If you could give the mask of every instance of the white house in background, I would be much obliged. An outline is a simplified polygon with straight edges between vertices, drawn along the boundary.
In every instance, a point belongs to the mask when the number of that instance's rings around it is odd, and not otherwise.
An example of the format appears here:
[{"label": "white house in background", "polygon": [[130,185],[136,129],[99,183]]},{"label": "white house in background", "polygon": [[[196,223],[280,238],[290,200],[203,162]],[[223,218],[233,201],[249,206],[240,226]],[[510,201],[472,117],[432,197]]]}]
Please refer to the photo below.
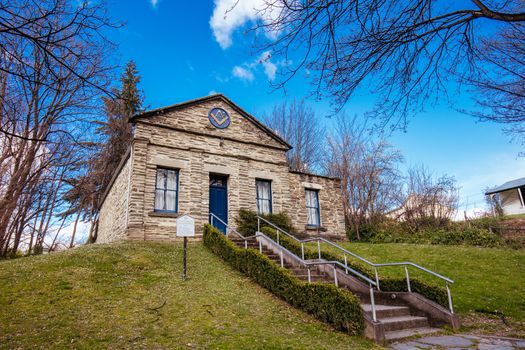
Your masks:
[{"label": "white house in background", "polygon": [[499,203],[503,211],[504,215],[522,214],[525,213],[525,204],[524,200],[525,196],[525,177],[509,181],[484,193],[491,198],[491,203]]}]

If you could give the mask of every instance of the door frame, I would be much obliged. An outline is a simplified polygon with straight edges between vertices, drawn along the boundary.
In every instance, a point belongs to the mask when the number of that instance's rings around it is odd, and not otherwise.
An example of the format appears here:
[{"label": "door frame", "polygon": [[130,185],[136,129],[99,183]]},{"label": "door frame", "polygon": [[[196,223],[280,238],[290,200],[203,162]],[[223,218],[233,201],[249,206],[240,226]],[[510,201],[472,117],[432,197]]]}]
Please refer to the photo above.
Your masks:
[{"label": "door frame", "polygon": [[[228,197],[229,193],[228,189],[229,175],[225,174],[215,173],[211,173],[210,171],[208,178],[208,192],[209,206],[208,204],[209,215],[212,211],[211,210],[211,198],[210,194],[211,190],[212,187],[221,188],[225,189],[225,196],[226,216],[224,221],[227,225],[228,224],[229,212],[229,199]],[[214,186],[210,185],[210,181],[213,177],[220,178],[224,179],[225,186]],[[211,221],[211,217],[212,216],[208,215],[209,216],[208,220]],[[226,228],[225,226],[225,230],[226,232]]]}]

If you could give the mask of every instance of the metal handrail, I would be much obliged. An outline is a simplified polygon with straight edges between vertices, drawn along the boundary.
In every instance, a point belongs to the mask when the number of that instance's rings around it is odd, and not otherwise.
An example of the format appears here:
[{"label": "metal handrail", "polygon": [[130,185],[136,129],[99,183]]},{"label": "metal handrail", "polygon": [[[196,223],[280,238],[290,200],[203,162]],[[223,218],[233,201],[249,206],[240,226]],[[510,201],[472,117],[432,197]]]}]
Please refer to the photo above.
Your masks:
[{"label": "metal handrail", "polygon": [[280,249],[284,250],[306,266],[307,265],[336,265],[341,267],[342,269],[350,271],[354,274],[375,286],[376,282],[368,277],[355,270],[350,267],[343,264],[339,261],[317,261],[305,260],[299,257],[294,253],[289,250],[273,239],[269,237],[263,233],[259,231],[254,235],[248,236],[244,236],[240,233],[234,229],[230,228],[229,225],[212,213],[209,214],[212,218],[212,227],[213,225],[213,219],[217,220],[221,223],[226,226],[229,231],[235,233],[239,237],[245,241],[258,237],[263,237],[274,243],[278,245]]},{"label": "metal handrail", "polygon": [[347,254],[373,267],[376,281],[375,285],[379,291],[380,289],[378,270],[379,267],[396,266],[404,266],[407,284],[407,288],[408,292],[411,292],[411,284],[408,270],[408,266],[411,266],[441,279],[445,281],[450,312],[454,314],[452,300],[449,283],[454,284],[453,280],[424,267],[412,262],[402,262],[382,263],[380,264],[374,263],[322,237],[314,237],[301,240],[294,236],[262,217],[258,215],[257,220],[258,231],[260,231],[260,222],[261,220],[272,227],[277,230],[277,242],[279,242],[279,231],[292,239],[301,244],[302,257],[304,260],[304,244],[307,243],[316,241],[318,244],[318,256],[321,260],[321,247],[320,243],[323,242],[336,248],[344,253],[345,264],[341,266],[347,266]]},{"label": "metal handrail", "polygon": [[[280,248],[280,257],[281,267],[284,267],[283,252],[285,251],[293,258],[307,268],[308,278],[308,282],[311,283],[311,273],[310,266],[323,265],[333,265],[334,269],[334,284],[338,286],[337,270],[336,265],[344,269],[347,275],[349,271],[363,279],[369,283],[369,289],[373,321],[377,322],[375,303],[374,292],[373,287],[378,288],[377,282],[346,265],[344,265],[338,261],[320,261],[304,260],[304,253],[302,259],[298,256],[279,243],[258,230],[255,235],[248,236],[244,236],[234,229],[230,228],[228,224],[214,214],[210,212],[210,222],[213,227],[213,220],[217,220],[225,226],[226,230],[226,235],[227,237],[229,232],[233,232],[245,242],[245,249],[247,249],[247,240],[253,238],[262,237],[275,244]],[[262,255],[262,241],[259,239],[259,250]],[[281,230],[281,229],[276,226],[277,229]]]}]

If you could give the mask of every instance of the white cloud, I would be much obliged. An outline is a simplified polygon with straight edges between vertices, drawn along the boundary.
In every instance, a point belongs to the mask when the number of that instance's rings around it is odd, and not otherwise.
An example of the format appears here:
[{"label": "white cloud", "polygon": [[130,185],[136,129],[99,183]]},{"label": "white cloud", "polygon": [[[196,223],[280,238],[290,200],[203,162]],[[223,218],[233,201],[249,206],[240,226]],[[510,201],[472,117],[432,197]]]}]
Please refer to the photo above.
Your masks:
[{"label": "white cloud", "polygon": [[160,0],[150,0],[150,2],[153,8],[156,8]]},{"label": "white cloud", "polygon": [[270,51],[264,51],[259,57],[259,58],[251,62],[245,62],[241,65],[235,65],[232,71],[233,76],[238,78],[244,81],[248,81],[250,82],[254,80],[255,74],[260,68],[262,66],[264,73],[270,82],[275,79],[278,67],[284,64],[279,63],[276,64],[270,61],[272,57]]},{"label": "white cloud", "polygon": [[218,93],[218,92],[214,90],[210,90],[208,94],[209,95],[214,95]]},{"label": "white cloud", "polygon": [[[234,31],[249,22],[254,22],[261,21],[266,24],[270,24],[273,19],[277,18],[278,13],[277,10],[270,10],[260,11],[268,6],[266,0],[215,0],[215,5],[213,13],[209,23],[216,41],[218,42],[222,49],[226,49],[232,45],[232,35]],[[275,39],[278,33],[277,31],[266,30],[266,36],[271,39]]]},{"label": "white cloud", "polygon": [[277,66],[273,63],[270,61],[271,57],[271,55],[270,51],[263,52],[259,60],[259,63],[261,63],[264,69],[264,71],[269,81],[273,81],[275,78],[277,70]]},{"label": "white cloud", "polygon": [[232,71],[233,76],[234,76],[244,81],[248,81],[250,82],[254,80],[254,75],[250,69],[241,67],[242,66],[235,66]]}]

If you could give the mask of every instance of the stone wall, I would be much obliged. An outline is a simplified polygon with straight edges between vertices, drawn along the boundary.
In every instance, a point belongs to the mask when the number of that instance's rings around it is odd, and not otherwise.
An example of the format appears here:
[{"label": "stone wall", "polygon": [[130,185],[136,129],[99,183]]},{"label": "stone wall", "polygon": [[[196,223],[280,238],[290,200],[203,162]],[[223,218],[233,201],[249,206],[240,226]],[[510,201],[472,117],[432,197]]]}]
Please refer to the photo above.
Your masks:
[{"label": "stone wall", "polygon": [[[286,162],[286,152],[289,146],[275,138],[231,104],[219,97],[180,109],[161,111],[147,117],[135,119],[135,133],[132,147],[129,201],[129,213],[127,235],[129,239],[152,240],[176,240],[176,218],[181,215],[188,214],[195,218],[197,239],[202,235],[200,228],[209,220],[209,174],[228,175],[228,224],[235,229],[235,219],[240,208],[256,210],[256,179],[272,180],[272,205],[274,213],[285,212],[292,217],[294,226],[303,230],[306,223],[306,207],[303,182],[310,182],[321,188],[319,195],[321,203],[321,220],[324,232],[335,234],[344,234],[344,218],[337,190],[339,183],[328,178],[290,173]],[[178,213],[159,213],[154,211],[155,180],[157,167],[179,169]],[[208,120],[208,111],[215,106],[225,109],[231,117],[230,127],[224,129],[217,129],[211,126]],[[104,213],[105,230],[110,226],[107,221],[116,221],[112,225],[117,231],[115,238],[121,237],[122,223],[110,214]],[[114,205],[121,205],[121,201],[109,196],[102,210],[110,213]],[[113,187],[120,187],[120,175]],[[118,207],[114,215],[123,212]]]},{"label": "stone wall", "polygon": [[100,209],[99,225],[98,232],[97,243],[106,243],[122,239],[126,237],[128,206],[128,188],[130,176],[131,162],[129,157],[126,158],[115,178],[104,200]]},{"label": "stone wall", "polygon": [[[228,175],[228,224],[235,229],[235,219],[240,208],[256,209],[255,186],[256,179],[266,179],[272,181],[273,208],[275,212],[290,211],[291,207],[289,199],[288,172],[284,152],[252,144],[245,144],[231,140],[224,140],[198,135],[188,135],[181,131],[167,129],[162,127],[137,123],[136,134],[140,139],[134,143],[134,160],[132,182],[130,216],[130,238],[157,240],[175,240],[176,228],[175,219],[180,215],[188,214],[195,218],[197,228],[208,222],[209,204],[209,173]],[[175,214],[154,213],[154,199],[155,177],[157,167],[175,168],[179,170],[179,189],[178,204],[179,212]],[[201,231],[196,231],[200,239]]]},{"label": "stone wall", "polygon": [[[290,172],[289,175],[290,197],[295,209],[290,214],[295,227],[300,232],[312,234],[345,236],[345,230],[344,212],[340,180],[306,173]],[[311,228],[306,226],[307,222],[306,199],[306,189],[313,189],[318,191],[320,206],[320,218],[321,226],[318,228]]]}]

